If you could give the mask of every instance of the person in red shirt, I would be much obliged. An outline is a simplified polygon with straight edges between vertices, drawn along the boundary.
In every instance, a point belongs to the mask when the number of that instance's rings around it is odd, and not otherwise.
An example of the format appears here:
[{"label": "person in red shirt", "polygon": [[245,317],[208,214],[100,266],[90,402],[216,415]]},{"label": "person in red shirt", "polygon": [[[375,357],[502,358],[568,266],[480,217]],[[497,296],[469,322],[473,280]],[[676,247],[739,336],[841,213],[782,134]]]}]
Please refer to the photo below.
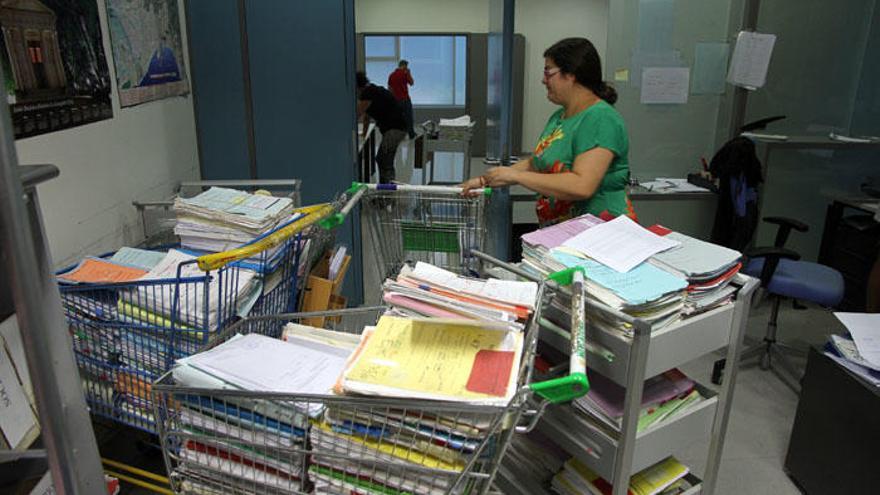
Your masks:
[{"label": "person in red shirt", "polygon": [[415,83],[408,68],[408,60],[400,60],[397,69],[389,75],[388,82],[388,87],[400,104],[403,110],[406,121],[407,129],[410,139],[413,139],[416,135],[413,124],[413,108],[407,88]]}]

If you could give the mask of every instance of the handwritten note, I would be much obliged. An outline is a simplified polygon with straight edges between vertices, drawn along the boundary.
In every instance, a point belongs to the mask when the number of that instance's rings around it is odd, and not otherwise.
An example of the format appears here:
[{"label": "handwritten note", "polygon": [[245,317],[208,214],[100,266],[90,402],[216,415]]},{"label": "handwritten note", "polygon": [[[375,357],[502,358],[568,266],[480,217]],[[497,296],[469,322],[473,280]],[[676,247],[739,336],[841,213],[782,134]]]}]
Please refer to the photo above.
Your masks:
[{"label": "handwritten note", "polygon": [[739,32],[734,50],[727,78],[730,83],[750,89],[760,88],[765,84],[771,56],[776,39],[776,35],[750,32]]},{"label": "handwritten note", "polygon": [[[491,399],[495,396],[510,397],[515,390],[515,380],[523,339],[521,333],[484,329],[474,324],[405,319],[386,316],[382,318],[366,345],[345,375],[345,390],[360,392],[371,391],[391,396],[448,399],[452,400]],[[510,377],[503,388],[503,395],[493,388],[490,394],[477,392],[467,389],[479,351],[506,351],[514,353],[515,360],[500,359],[491,361],[482,360],[479,367],[483,373],[506,374]]]},{"label": "handwritten note", "polygon": [[641,104],[682,104],[687,103],[689,86],[690,69],[686,67],[649,67],[642,70]]}]

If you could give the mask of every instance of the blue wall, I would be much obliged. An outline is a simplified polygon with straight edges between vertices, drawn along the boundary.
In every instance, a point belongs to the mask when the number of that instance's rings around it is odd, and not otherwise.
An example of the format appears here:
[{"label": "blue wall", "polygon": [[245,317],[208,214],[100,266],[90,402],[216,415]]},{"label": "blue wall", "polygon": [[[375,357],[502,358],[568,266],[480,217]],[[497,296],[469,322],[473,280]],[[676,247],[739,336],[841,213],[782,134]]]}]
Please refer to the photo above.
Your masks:
[{"label": "blue wall", "polygon": [[250,179],[244,91],[238,9],[236,0],[189,0],[187,4],[188,33],[191,71],[200,155],[200,161],[203,179]]},{"label": "blue wall", "polygon": [[[354,15],[353,0],[245,0],[244,7],[250,92],[244,82],[238,0],[189,0],[190,40],[203,175],[207,179],[251,178],[250,159],[255,160],[257,179],[301,179],[303,204],[331,201],[337,193],[348,188],[355,177],[355,96]],[[349,222],[338,229],[337,240],[352,248],[353,258],[344,289],[351,306],[361,301],[361,263],[358,215],[352,215]],[[250,127],[254,137],[254,157],[249,156],[248,137]],[[249,97],[252,105],[252,121],[245,110]]]}]

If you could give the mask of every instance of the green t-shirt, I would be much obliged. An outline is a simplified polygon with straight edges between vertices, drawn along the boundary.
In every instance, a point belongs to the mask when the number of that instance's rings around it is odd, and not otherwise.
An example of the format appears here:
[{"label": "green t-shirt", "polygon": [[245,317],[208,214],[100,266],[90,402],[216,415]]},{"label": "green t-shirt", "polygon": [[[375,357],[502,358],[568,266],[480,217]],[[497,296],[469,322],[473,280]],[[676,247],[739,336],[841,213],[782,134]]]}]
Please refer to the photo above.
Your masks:
[{"label": "green t-shirt", "polygon": [[614,157],[603,179],[594,195],[589,199],[578,201],[564,201],[539,195],[536,208],[541,225],[554,223],[587,213],[598,215],[607,210],[611,215],[630,214],[626,193],[626,187],[629,177],[628,152],[629,142],[624,122],[620,114],[606,102],[601,100],[570,118],[563,118],[564,109],[560,109],[551,116],[537,144],[532,159],[532,166],[538,171],[544,173],[559,173],[571,170],[574,159],[580,154],[596,147],[604,148],[614,153]]}]

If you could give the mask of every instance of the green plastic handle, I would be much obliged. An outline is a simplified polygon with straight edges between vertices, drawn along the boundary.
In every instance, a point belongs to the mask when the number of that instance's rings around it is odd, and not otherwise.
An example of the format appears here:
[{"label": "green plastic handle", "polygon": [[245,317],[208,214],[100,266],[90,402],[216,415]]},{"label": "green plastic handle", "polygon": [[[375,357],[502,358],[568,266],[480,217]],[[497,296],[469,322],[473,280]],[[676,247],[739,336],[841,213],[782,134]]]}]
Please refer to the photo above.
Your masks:
[{"label": "green plastic handle", "polygon": [[529,388],[536,394],[552,403],[557,404],[567,402],[586,395],[590,387],[586,374],[582,372],[575,372],[566,376],[545,381],[529,384]]},{"label": "green plastic handle", "polygon": [[[590,385],[586,375],[586,350],[583,297],[583,279],[586,273],[584,267],[572,267],[549,275],[550,279],[561,285],[575,285],[576,292],[572,298],[571,357],[569,375],[529,385],[532,391],[541,397],[555,404],[569,401],[585,395],[589,392]],[[577,273],[581,277],[574,278]]]},{"label": "green plastic handle", "polygon": [[318,222],[319,226],[327,230],[329,230],[337,227],[343,223],[345,219],[345,215],[338,212],[333,214],[326,217]]}]

